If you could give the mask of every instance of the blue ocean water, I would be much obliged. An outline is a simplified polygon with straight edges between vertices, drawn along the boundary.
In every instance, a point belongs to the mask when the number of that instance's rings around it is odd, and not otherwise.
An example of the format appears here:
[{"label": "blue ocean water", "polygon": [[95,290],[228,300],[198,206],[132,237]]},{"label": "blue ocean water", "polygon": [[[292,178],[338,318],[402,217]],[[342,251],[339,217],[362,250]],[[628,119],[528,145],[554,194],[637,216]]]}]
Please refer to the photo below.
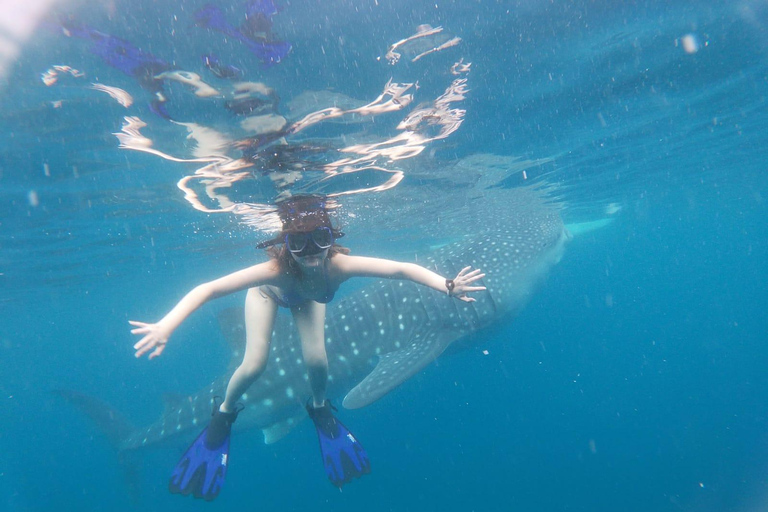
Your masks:
[{"label": "blue ocean water", "polygon": [[[767,280],[766,75],[768,4],[760,0],[704,4],[700,2],[379,2],[282,2],[272,28],[275,36],[292,44],[291,54],[266,69],[241,43],[192,25],[192,16],[205,2],[122,2],[55,6],[60,17],[121,38],[179,68],[205,74],[199,56],[211,51],[278,91],[285,102],[305,91],[328,91],[371,102],[388,80],[419,83],[416,102],[436,98],[455,77],[447,70],[460,59],[470,64],[464,121],[457,131],[406,162],[404,183],[439,204],[446,217],[464,189],[435,189],[428,172],[475,154],[527,159],[526,179],[553,185],[567,224],[609,219],[609,225],[574,237],[561,260],[521,314],[479,334],[465,350],[450,352],[379,402],[339,416],[362,440],[372,458],[373,473],[338,492],[323,476],[312,425],[305,421],[279,443],[265,446],[258,431],[236,432],[226,488],[212,505],[168,494],[167,475],[191,437],[131,453],[137,471],[126,481],[118,455],[92,422],[53,392],[67,388],[106,400],[136,425],[149,424],[161,413],[164,393],[193,393],[227,370],[227,351],[217,325],[216,312],[242,303],[242,296],[227,297],[200,310],[175,334],[176,341],[159,361],[135,361],[127,319],[156,319],[196,284],[260,261],[254,245],[260,236],[232,215],[194,211],[176,185],[196,167],[118,148],[115,136],[129,111],[87,85],[96,81],[130,91],[157,147],[173,147],[169,125],[149,110],[150,93],[89,50],[86,42],[63,34],[48,17],[39,23],[2,75],[0,159],[0,384],[0,510],[182,510],[208,508],[353,510],[758,511],[768,507],[768,440],[766,436]],[[385,216],[396,208],[385,191],[345,199],[347,244],[357,254],[402,258],[442,240],[429,237],[434,218]],[[391,67],[384,57],[389,45],[414,33],[420,24],[439,26],[462,39],[460,45]],[[200,104],[181,88],[167,89],[173,115],[192,115]],[[62,74],[59,83],[46,88],[39,75],[57,63],[87,72],[83,79]],[[331,125],[316,137],[355,136],[355,125]],[[392,119],[382,115],[366,136],[392,134]],[[242,19],[243,2],[221,3],[230,20]],[[502,186],[515,187],[526,181],[514,172]],[[472,231],[476,226],[456,218],[451,228]],[[387,223],[362,206],[375,202]]]}]

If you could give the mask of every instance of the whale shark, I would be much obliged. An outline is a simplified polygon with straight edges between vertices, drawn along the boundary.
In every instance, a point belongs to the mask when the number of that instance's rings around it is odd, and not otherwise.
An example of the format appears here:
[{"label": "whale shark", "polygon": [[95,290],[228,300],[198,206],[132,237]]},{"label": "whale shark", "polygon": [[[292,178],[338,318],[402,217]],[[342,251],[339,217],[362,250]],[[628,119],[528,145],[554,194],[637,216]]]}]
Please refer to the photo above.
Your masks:
[{"label": "whale shark", "polygon": [[[562,206],[541,187],[529,186],[504,190],[503,201],[497,201],[492,213],[477,221],[470,232],[418,256],[419,263],[443,275],[453,276],[466,265],[481,269],[486,275],[482,282],[487,290],[473,294],[476,302],[463,302],[410,281],[378,280],[349,293],[328,305],[325,330],[329,367],[328,398],[342,399],[342,405],[349,409],[361,408],[383,397],[433,362],[452,345],[464,343],[473,333],[514,317],[525,305],[554,265],[559,262],[571,235],[561,219]],[[265,442],[272,443],[282,438],[307,415],[304,404],[311,395],[297,332],[289,314],[279,314],[275,325],[269,361],[263,374],[241,398],[245,408],[234,427],[234,431],[255,428],[263,429]],[[133,450],[176,436],[190,436],[207,424],[211,416],[213,397],[224,393],[231,371],[193,395],[167,399],[163,413],[157,421],[142,428],[134,428],[119,414],[97,399],[71,392],[61,393],[97,421],[119,451]],[[233,346],[232,370],[239,362],[245,345],[243,308],[234,308],[220,313],[220,327]]]}]

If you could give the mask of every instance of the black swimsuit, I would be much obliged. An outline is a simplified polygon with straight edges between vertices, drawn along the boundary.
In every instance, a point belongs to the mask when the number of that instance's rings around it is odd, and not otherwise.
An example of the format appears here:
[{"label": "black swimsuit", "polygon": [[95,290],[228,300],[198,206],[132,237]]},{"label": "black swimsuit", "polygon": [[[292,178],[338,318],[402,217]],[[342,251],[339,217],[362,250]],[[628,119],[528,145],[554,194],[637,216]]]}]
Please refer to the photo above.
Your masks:
[{"label": "black swimsuit", "polygon": [[315,299],[308,299],[302,295],[299,291],[292,287],[286,290],[272,285],[264,285],[259,288],[261,293],[275,300],[279,307],[291,308],[302,305],[312,300],[319,303],[327,304],[333,300],[337,288],[332,289],[329,283],[327,261],[324,264],[324,279],[326,287],[326,292],[322,297]]}]

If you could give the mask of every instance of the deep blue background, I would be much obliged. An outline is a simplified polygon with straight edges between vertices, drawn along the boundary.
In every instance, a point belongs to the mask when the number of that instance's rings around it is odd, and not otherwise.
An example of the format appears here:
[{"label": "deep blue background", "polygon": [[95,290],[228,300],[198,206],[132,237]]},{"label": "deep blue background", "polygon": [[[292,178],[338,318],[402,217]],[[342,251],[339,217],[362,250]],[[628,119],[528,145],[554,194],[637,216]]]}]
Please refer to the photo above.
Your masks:
[{"label": "deep blue background", "polygon": [[[330,2],[322,6],[285,3],[275,29],[295,46],[289,59],[263,76],[280,91],[332,88],[359,98],[376,95],[389,76],[419,78],[427,89],[443,83],[426,68],[408,64],[391,69],[374,58],[420,23],[441,24],[464,39],[460,53],[434,55],[440,67],[461,55],[473,63],[465,123],[442,154],[493,153],[553,159],[546,179],[560,185],[568,223],[601,217],[608,202],[622,206],[609,227],[575,238],[543,288],[519,317],[478,335],[471,349],[447,355],[384,399],[362,410],[339,413],[370,451],[374,473],[338,492],[324,479],[311,426],[306,421],[282,442],[264,447],[259,432],[236,433],[227,487],[213,505],[167,494],[167,472],[188,441],[173,442],[138,454],[140,493],[135,503],[110,445],[89,421],[50,392],[72,388],[107,400],[138,425],[152,422],[160,412],[163,392],[193,392],[226,368],[226,352],[216,326],[216,310],[243,300],[234,296],[198,312],[176,334],[179,349],[150,364],[133,360],[127,318],[150,318],[167,309],[192,285],[254,262],[251,240],[229,220],[191,212],[174,185],[184,171],[135,154],[118,153],[110,134],[122,113],[101,102],[70,108],[66,122],[51,115],[37,74],[55,62],[99,66],[82,48],[44,32],[26,48],[5,84],[0,185],[0,510],[183,510],[236,508],[268,510],[348,510],[759,511],[768,506],[766,415],[768,213],[766,167],[766,43],[764,3],[637,2],[535,2],[500,4],[464,1],[444,4]],[[151,47],[154,53],[190,63],[207,43],[205,38],[171,38],[174,13],[181,20],[200,5],[116,4],[113,13],[74,11],[95,26]],[[352,231],[349,243],[357,253],[384,254],[392,249]],[[689,32],[708,45],[688,56],[676,40]],[[90,119],[93,138],[78,139],[72,126]],[[28,191],[40,193],[40,207],[29,207]],[[230,44],[234,62],[249,56]],[[52,178],[42,176],[42,161],[51,163]],[[67,170],[77,157],[79,179]],[[105,67],[116,83],[131,83]]]}]

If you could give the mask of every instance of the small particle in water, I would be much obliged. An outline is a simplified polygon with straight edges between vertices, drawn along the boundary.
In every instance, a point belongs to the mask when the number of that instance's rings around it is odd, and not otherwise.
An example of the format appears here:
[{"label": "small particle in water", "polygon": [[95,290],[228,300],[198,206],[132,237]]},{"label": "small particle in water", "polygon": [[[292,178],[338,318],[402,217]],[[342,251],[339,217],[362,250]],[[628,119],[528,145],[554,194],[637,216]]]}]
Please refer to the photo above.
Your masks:
[{"label": "small particle in water", "polygon": [[29,204],[31,207],[35,207],[39,206],[39,198],[37,192],[34,190],[30,190],[28,193],[28,200]]},{"label": "small particle in water", "polygon": [[680,41],[685,52],[689,54],[693,54],[699,51],[701,45],[698,36],[695,34],[689,33],[680,38]]},{"label": "small particle in water", "polygon": [[487,356],[488,354],[489,356],[489,351],[487,350],[483,350],[482,353]]}]

